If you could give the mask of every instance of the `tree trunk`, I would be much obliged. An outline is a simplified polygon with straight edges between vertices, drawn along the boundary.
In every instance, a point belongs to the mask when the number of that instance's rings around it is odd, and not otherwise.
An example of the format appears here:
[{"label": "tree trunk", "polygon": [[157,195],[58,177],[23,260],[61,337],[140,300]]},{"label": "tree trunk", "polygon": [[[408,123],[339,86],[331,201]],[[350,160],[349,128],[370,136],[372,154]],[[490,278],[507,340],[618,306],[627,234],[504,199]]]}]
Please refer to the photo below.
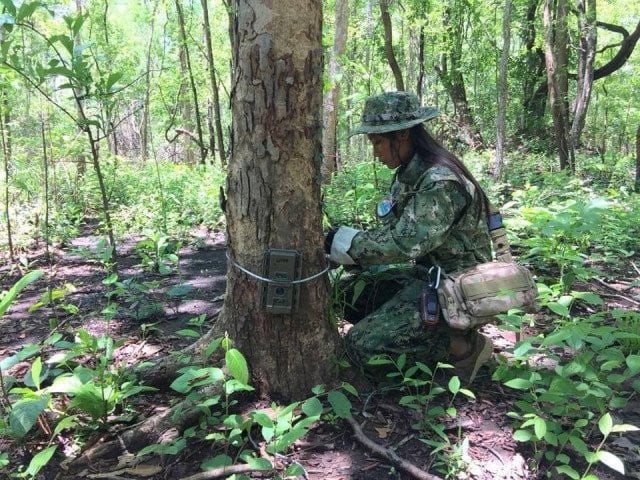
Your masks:
[{"label": "tree trunk", "polygon": [[4,175],[4,204],[5,224],[7,235],[9,254],[12,261],[15,257],[15,253],[13,243],[12,229],[10,213],[10,170],[9,166],[11,159],[10,137],[11,139],[9,116],[9,108],[7,94],[3,87],[1,93],[2,101],[0,105],[0,135],[1,147],[3,155]]},{"label": "tree trunk", "polygon": [[506,134],[506,120],[508,93],[508,65],[510,45],[511,25],[511,14],[512,0],[505,0],[504,5],[502,28],[503,43],[501,57],[499,67],[498,90],[498,104],[496,124],[497,130],[495,161],[493,171],[494,178],[500,179],[504,157],[504,146]]},{"label": "tree trunk", "polygon": [[452,101],[455,108],[455,113],[460,129],[460,141],[472,148],[483,147],[484,141],[480,132],[476,126],[468,103],[462,65],[462,47],[464,27],[463,9],[457,9],[457,5],[449,5],[446,9],[443,19],[443,25],[445,32],[445,50],[441,55],[439,65],[435,66],[440,80]]},{"label": "tree trunk", "polygon": [[394,76],[397,90],[400,91],[405,91],[403,76],[395,55],[393,48],[393,35],[392,24],[388,8],[389,4],[389,0],[380,0],[381,17],[384,29],[384,41],[386,57]]},{"label": "tree trunk", "polygon": [[183,13],[180,0],[175,0],[175,4],[176,8],[181,39],[181,47],[182,57],[191,89],[196,127],[195,135],[190,135],[189,138],[195,138],[199,148],[200,154],[200,163],[205,165],[206,161],[207,151],[204,143],[202,126],[199,105],[197,89],[195,84],[188,47],[188,43]]},{"label": "tree trunk", "polygon": [[227,181],[227,239],[230,258],[225,303],[216,327],[220,331],[226,331],[249,360],[255,385],[264,393],[286,398],[303,398],[315,384],[332,382],[332,360],[336,351],[336,333],[328,321],[328,281],[324,275],[299,285],[299,308],[291,314],[268,314],[262,305],[261,282],[241,272],[233,263],[258,274],[262,274],[263,254],[269,247],[300,251],[301,278],[308,278],[325,269],[321,220],[320,195],[322,72],[321,25],[322,18],[321,3],[314,0],[234,0],[235,15],[233,45],[234,52],[233,145]]},{"label": "tree trunk", "polygon": [[425,39],[424,28],[423,24],[420,28],[419,36],[418,55],[418,66],[419,72],[417,78],[416,93],[421,104],[423,103],[423,96],[425,76],[425,54],[424,49]]},{"label": "tree trunk", "polygon": [[[77,177],[82,178],[86,172],[87,158],[84,153],[81,153],[76,156],[77,168]],[[78,16],[82,15],[82,0],[75,0],[76,9],[76,13]],[[79,34],[74,35],[74,47],[81,44],[81,40]],[[77,98],[81,98],[84,93],[74,89],[74,96]],[[81,106],[77,106],[77,112],[79,117],[81,116],[82,104],[83,100],[79,100]],[[78,133],[83,131],[78,127]]]},{"label": "tree trunk", "polygon": [[573,108],[573,118],[569,137],[571,150],[575,151],[578,146],[580,137],[584,127],[588,108],[591,97],[594,74],[594,64],[596,45],[596,0],[577,0],[578,14],[578,25],[580,33],[580,47],[578,53],[578,67],[577,90]]},{"label": "tree trunk", "polygon": [[208,0],[201,0],[201,4],[203,9],[204,27],[207,62],[208,67],[211,92],[211,105],[214,115],[215,131],[216,137],[211,131],[211,156],[214,156],[214,138],[218,139],[217,140],[220,161],[222,166],[226,166],[226,154],[224,144],[221,120],[220,105],[218,89],[212,45],[210,24],[209,19]]},{"label": "tree trunk", "polygon": [[[544,118],[547,96],[544,52],[538,45],[536,38],[537,11],[540,0],[529,0],[522,36],[522,41],[526,49],[524,61],[524,70],[521,74],[523,79],[523,107],[519,130],[521,134],[533,138],[540,135],[544,127]],[[540,88],[541,83],[545,88]]]},{"label": "tree trunk", "polygon": [[545,30],[545,59],[547,71],[549,98],[555,133],[555,138],[558,151],[561,169],[572,168],[572,153],[570,153],[568,111],[566,106],[567,88],[566,25],[566,0],[558,0],[555,11],[554,19],[553,0],[545,0],[543,18]]},{"label": "tree trunk", "polygon": [[141,136],[140,154],[144,164],[148,159],[150,138],[149,137],[150,129],[149,125],[150,111],[149,113],[150,105],[151,79],[152,49],[154,35],[156,14],[158,4],[158,0],[156,0],[153,5],[153,9],[150,21],[150,33],[146,56],[146,66],[145,85],[142,115]]},{"label": "tree trunk", "polygon": [[636,193],[640,193],[640,126],[638,126],[638,130],[636,130],[636,182],[635,189]]},{"label": "tree trunk", "polygon": [[336,0],[335,9],[335,34],[334,43],[328,65],[328,80],[331,85],[324,98],[324,125],[322,141],[323,151],[323,167],[322,174],[324,181],[328,181],[338,165],[337,156],[337,130],[338,110],[340,95],[340,57],[344,54],[348,32],[349,0]]}]

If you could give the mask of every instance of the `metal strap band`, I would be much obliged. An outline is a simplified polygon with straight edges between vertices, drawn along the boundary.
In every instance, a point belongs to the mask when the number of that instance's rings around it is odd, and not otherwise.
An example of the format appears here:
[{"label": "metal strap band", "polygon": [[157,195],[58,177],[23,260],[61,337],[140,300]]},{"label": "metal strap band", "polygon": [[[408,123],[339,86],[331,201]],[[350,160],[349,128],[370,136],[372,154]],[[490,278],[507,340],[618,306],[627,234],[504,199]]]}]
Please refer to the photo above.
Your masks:
[{"label": "metal strap band", "polygon": [[263,277],[254,273],[247,269],[243,267],[232,258],[228,249],[226,252],[226,257],[231,263],[235,267],[239,270],[251,277],[259,281],[272,284],[276,284],[285,286],[306,283],[312,281],[328,272],[330,268],[330,264],[328,261],[326,268],[320,272],[308,277],[301,279],[288,282],[279,281],[268,278]]}]

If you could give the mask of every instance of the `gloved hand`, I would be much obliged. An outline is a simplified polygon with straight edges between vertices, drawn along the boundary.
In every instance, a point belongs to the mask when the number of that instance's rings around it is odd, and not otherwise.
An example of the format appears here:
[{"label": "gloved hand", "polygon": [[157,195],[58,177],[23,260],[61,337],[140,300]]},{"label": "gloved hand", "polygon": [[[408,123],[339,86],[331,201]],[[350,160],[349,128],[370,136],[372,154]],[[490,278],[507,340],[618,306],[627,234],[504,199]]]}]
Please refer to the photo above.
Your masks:
[{"label": "gloved hand", "polygon": [[324,250],[326,254],[330,254],[331,252],[331,246],[333,242],[333,240],[338,229],[336,228],[332,228],[325,233],[324,244]]}]

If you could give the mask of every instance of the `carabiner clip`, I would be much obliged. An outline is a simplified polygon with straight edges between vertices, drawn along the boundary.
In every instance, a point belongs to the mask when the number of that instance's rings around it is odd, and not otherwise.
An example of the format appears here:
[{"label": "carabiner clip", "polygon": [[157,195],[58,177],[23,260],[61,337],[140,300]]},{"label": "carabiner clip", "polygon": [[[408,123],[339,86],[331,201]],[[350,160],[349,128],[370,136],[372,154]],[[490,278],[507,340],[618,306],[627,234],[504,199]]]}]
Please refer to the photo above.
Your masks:
[{"label": "carabiner clip", "polygon": [[[429,284],[430,287],[437,290],[439,286],[441,275],[441,267],[437,266],[431,266],[428,271],[428,275],[430,283]],[[432,273],[435,268],[436,269],[435,282],[432,277]]]}]

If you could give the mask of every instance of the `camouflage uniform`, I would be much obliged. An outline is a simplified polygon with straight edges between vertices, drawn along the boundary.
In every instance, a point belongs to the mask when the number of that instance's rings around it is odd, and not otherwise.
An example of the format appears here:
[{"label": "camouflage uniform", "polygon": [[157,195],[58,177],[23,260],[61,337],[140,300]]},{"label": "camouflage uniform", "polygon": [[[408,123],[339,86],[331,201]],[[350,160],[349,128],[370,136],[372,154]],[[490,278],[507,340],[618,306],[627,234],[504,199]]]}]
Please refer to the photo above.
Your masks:
[{"label": "camouflage uniform", "polygon": [[[421,292],[427,287],[427,269],[434,264],[449,272],[453,272],[491,259],[491,242],[486,222],[486,213],[478,214],[483,207],[474,196],[474,185],[467,181],[463,184],[448,167],[431,166],[417,154],[408,163],[398,168],[388,196],[381,201],[378,207],[379,227],[361,231],[341,226],[333,239],[330,258],[339,263],[365,266],[399,264],[405,264],[405,268],[393,269],[379,273],[363,273],[351,279],[351,291],[356,282],[367,282],[356,307],[346,318],[356,323],[346,335],[347,350],[351,359],[363,366],[372,355],[386,353],[393,355],[405,353],[412,359],[432,363],[446,359],[449,346],[449,329],[444,325],[426,326],[421,322],[419,308]],[[377,133],[374,126],[354,133]],[[346,301],[351,300],[351,293],[346,293]]]}]

